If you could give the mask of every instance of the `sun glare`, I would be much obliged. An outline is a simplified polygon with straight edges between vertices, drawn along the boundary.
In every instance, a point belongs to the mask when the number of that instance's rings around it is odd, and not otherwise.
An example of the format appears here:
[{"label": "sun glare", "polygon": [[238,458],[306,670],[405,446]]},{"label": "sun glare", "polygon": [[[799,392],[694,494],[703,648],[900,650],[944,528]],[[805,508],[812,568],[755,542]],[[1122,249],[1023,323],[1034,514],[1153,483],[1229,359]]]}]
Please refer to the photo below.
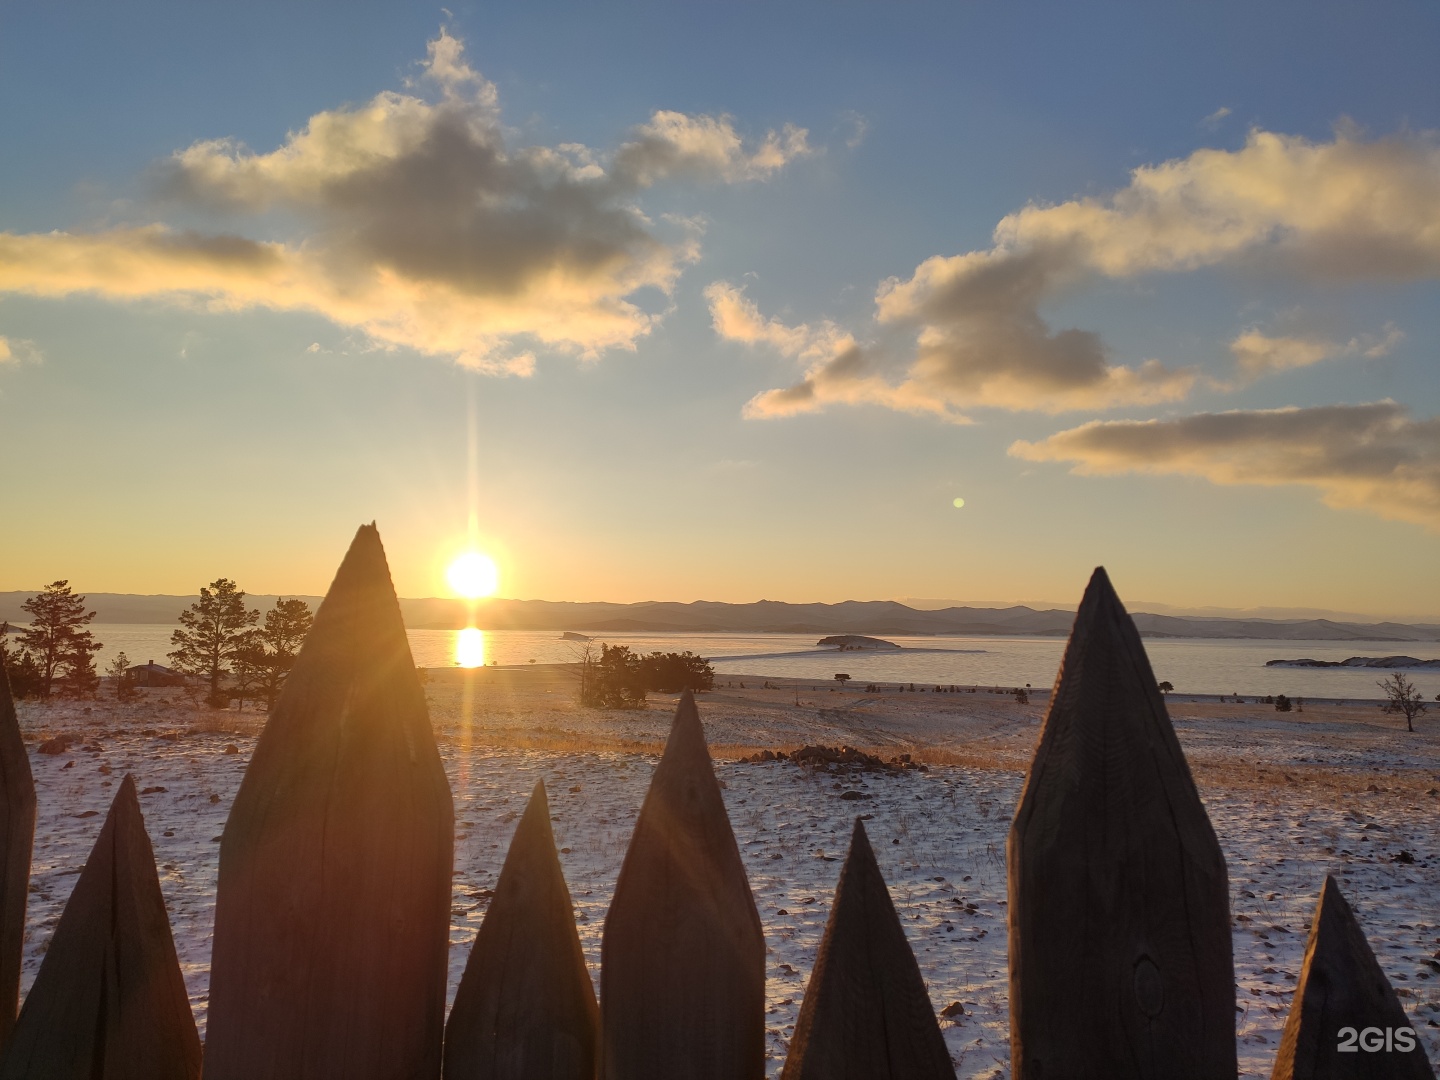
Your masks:
[{"label": "sun glare", "polygon": [[455,594],[466,599],[477,599],[495,594],[499,583],[499,573],[497,565],[491,557],[476,551],[468,551],[456,557],[450,564],[446,572],[447,582]]},{"label": "sun glare", "polygon": [[468,627],[459,631],[455,648],[456,664],[463,668],[474,668],[483,667],[485,663],[485,647],[484,632],[474,627]]}]

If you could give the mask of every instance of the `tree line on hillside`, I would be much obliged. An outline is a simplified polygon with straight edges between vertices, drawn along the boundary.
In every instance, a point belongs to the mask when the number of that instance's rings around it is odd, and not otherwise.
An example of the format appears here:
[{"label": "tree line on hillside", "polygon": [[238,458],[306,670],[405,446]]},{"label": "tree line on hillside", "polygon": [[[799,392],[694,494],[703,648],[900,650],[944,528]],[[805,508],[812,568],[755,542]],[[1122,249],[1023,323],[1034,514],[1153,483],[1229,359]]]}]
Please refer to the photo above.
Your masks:
[{"label": "tree line on hillside", "polygon": [[[261,612],[245,608],[245,594],[231,579],[221,578],[200,589],[199,600],[181,613],[170,641],[176,648],[167,655],[175,671],[198,681],[206,690],[206,701],[219,709],[235,700],[262,699],[272,707],[312,624],[313,614],[305,600],[281,598],[261,619]],[[97,613],[85,610],[85,597],[74,594],[67,580],[58,580],[20,605],[30,618],[30,627],[18,630],[14,648],[9,643],[10,633],[0,632],[0,654],[15,697],[47,699],[56,694],[80,696],[96,693],[101,683],[93,658],[103,646],[87,627]],[[138,679],[125,653],[121,651],[105,669],[121,699],[133,697]]]}]

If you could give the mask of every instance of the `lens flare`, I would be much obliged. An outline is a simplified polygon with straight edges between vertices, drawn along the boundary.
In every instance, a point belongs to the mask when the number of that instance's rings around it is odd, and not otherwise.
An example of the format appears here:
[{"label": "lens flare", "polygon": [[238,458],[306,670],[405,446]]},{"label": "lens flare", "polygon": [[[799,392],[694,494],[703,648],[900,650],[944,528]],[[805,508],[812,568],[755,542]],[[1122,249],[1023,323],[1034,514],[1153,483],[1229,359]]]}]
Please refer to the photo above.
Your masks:
[{"label": "lens flare", "polygon": [[965,504],[965,499],[957,497],[953,501],[953,506],[956,508],[963,508]]},{"label": "lens flare", "polygon": [[456,641],[455,650],[456,664],[463,668],[474,668],[483,667],[485,663],[485,643],[484,632],[474,627],[468,627],[459,631]]},{"label": "lens flare", "polygon": [[466,599],[477,599],[495,594],[500,579],[498,568],[492,557],[477,551],[467,551],[456,557],[450,564],[446,572],[447,583],[455,594]]}]

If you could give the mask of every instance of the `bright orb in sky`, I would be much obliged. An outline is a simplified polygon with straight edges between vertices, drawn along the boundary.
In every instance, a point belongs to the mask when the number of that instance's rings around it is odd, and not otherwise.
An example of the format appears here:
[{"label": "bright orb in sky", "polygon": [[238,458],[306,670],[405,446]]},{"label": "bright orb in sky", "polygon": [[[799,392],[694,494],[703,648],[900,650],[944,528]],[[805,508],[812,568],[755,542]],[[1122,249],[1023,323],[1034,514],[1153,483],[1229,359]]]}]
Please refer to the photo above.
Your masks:
[{"label": "bright orb in sky", "polygon": [[498,588],[499,574],[497,565],[488,555],[475,551],[467,551],[456,557],[450,564],[446,572],[447,581],[454,594],[469,599],[476,599],[492,595]]},{"label": "bright orb in sky", "polygon": [[485,665],[485,651],[484,632],[474,627],[467,627],[459,631],[456,643],[456,664],[463,668],[477,668]]},{"label": "bright orb in sky", "polygon": [[965,499],[958,497],[953,500],[953,506],[956,508],[962,508],[965,504]]}]

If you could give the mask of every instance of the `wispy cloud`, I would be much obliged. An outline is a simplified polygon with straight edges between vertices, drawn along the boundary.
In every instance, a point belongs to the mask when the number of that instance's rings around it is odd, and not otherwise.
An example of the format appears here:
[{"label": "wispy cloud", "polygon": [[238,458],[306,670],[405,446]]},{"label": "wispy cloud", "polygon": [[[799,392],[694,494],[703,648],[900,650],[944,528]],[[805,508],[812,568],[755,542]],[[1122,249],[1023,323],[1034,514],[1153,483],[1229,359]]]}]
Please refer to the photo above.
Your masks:
[{"label": "wispy cloud", "polygon": [[1229,345],[1241,379],[1248,381],[1269,374],[1306,367],[1336,358],[1355,357],[1375,359],[1388,355],[1406,336],[1397,328],[1388,324],[1381,333],[1356,336],[1344,342],[1317,335],[1292,334],[1273,335],[1252,327],[1239,334]]},{"label": "wispy cloud", "polygon": [[188,231],[157,222],[91,233],[0,234],[0,290],[56,297],[86,292],[122,301],[144,297],[197,298],[217,309],[260,307],[315,311],[386,346],[406,346],[493,373],[528,373],[538,347],[594,358],[607,349],[631,349],[661,318],[635,299],[647,287],[667,295],[684,267],[698,256],[699,229],[675,218],[653,223],[636,201],[645,189],[665,181],[729,183],[764,179],[810,150],[805,130],[790,126],[747,142],[729,118],[658,111],[609,156],[580,145],[512,147],[502,126],[498,90],[468,64],[461,41],[444,30],[429,46],[419,81],[432,95],[383,92],[364,105],[320,112],[273,151],[257,153],[231,139],[205,140],[178,151],[159,170],[163,196],[190,210],[223,211],[271,236],[276,220],[300,221],[299,234],[280,240]]},{"label": "wispy cloud", "polygon": [[[1193,388],[1199,373],[1151,358],[1134,365],[1115,364],[1099,334],[1082,328],[1053,329],[1039,312],[1047,301],[1101,279],[1121,280],[1216,266],[1244,266],[1258,273],[1294,278],[1397,280],[1440,276],[1440,149],[1430,137],[1409,135],[1366,141],[1343,129],[1328,143],[1256,130],[1238,151],[1202,149],[1182,159],[1134,170],[1127,186],[1106,197],[1024,207],[998,222],[990,249],[925,259],[908,278],[884,281],[877,290],[873,330],[905,338],[909,347],[870,353],[869,401],[953,416],[973,407],[1059,412],[1180,400]],[[811,366],[802,382],[777,393],[796,411],[815,410],[832,401],[866,400],[864,392],[831,397],[822,392],[825,374]],[[1298,345],[1278,345],[1269,351],[1254,337],[1236,354],[1259,370],[1278,370],[1319,354]]]},{"label": "wispy cloud", "polygon": [[1201,126],[1212,131],[1218,128],[1223,121],[1232,114],[1232,109],[1227,106],[1221,106],[1201,120]]},{"label": "wispy cloud", "polygon": [[1440,418],[1413,419],[1403,407],[1389,400],[1367,404],[1204,413],[1172,420],[1090,422],[1036,442],[1016,441],[1008,452],[1026,460],[1071,462],[1075,473],[1087,475],[1142,473],[1197,476],[1221,485],[1305,485],[1320,490],[1323,502],[1332,507],[1361,509],[1387,519],[1416,523],[1440,534]]},{"label": "wispy cloud", "polygon": [[12,338],[0,335],[0,365],[18,365],[24,363],[37,363],[43,361],[43,354],[36,342],[26,339]]}]

